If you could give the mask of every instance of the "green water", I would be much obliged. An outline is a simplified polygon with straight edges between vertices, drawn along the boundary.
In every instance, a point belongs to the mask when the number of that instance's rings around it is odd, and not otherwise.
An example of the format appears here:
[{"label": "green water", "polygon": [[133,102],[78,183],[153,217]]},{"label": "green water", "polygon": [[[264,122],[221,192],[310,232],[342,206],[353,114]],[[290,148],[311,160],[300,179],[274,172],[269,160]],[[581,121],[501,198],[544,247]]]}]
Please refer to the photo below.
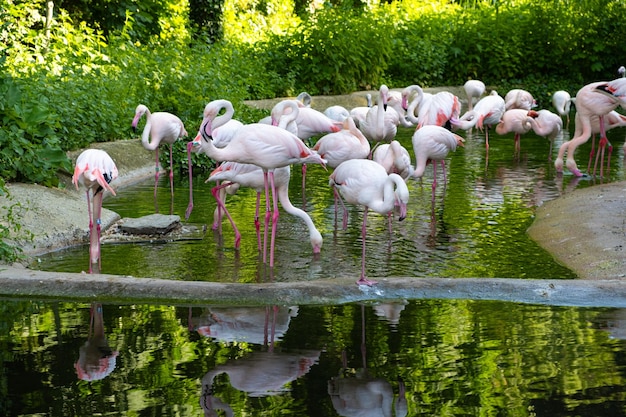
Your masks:
[{"label": "green water", "polygon": [[[406,221],[394,221],[390,234],[386,218],[373,214],[368,219],[366,275],[374,277],[400,276],[435,277],[574,278],[574,274],[528,237],[526,231],[534,219],[536,207],[574,189],[595,185],[591,178],[576,179],[566,173],[561,177],[556,176],[548,155],[548,141],[530,134],[522,138],[520,159],[513,158],[513,137],[491,135],[488,164],[485,157],[484,136],[478,130],[466,136],[466,146],[451,154],[448,163],[448,184],[445,188],[440,169],[434,204],[431,200],[432,168],[427,168],[424,180],[409,180],[410,199]],[[199,227],[206,224],[209,229],[204,239],[158,243],[104,245],[102,251],[102,272],[141,277],[231,282],[253,282],[270,278],[278,281],[319,279],[350,276],[358,277],[360,272],[362,207],[349,207],[349,222],[347,230],[341,229],[341,210],[336,224],[333,195],[328,185],[328,172],[318,166],[309,166],[304,194],[300,167],[292,169],[290,196],[292,203],[308,212],[325,240],[320,256],[313,256],[305,225],[301,220],[282,212],[278,225],[275,268],[269,272],[259,256],[253,220],[257,193],[250,189],[242,189],[234,196],[229,197],[227,204],[242,234],[241,251],[234,251],[234,235],[228,222],[224,220],[222,236],[211,230],[215,203],[208,184],[200,176],[194,179],[194,209],[189,222]],[[120,190],[117,197],[105,199],[105,206],[125,217],[138,217],[154,213],[153,182],[148,180],[137,186]],[[77,272],[88,269],[88,249],[84,246],[44,255],[36,267],[45,270]],[[174,202],[170,198],[167,179],[164,174],[159,186],[158,205],[162,213],[169,214],[169,207],[183,218],[189,199],[189,184],[186,178],[176,175]],[[623,180],[623,152],[617,144],[612,156],[610,176],[602,181]],[[401,129],[397,137],[412,154],[411,129]],[[584,166],[589,146],[578,150],[579,166]],[[608,137],[616,144],[622,143],[617,129]]]}]

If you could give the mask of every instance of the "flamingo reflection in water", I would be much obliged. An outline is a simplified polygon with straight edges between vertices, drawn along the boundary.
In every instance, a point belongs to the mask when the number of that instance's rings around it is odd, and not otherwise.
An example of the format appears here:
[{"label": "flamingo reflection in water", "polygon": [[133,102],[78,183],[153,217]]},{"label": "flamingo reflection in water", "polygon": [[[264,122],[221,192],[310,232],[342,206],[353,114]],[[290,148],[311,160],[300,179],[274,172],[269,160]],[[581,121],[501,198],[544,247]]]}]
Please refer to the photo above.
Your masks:
[{"label": "flamingo reflection in water", "polygon": [[112,350],[105,335],[103,317],[102,304],[98,303],[91,303],[89,334],[88,339],[85,343],[79,350],[79,358],[74,365],[78,378],[85,381],[92,381],[104,379],[113,371],[116,365],[116,359],[119,352]]},{"label": "flamingo reflection in water", "polygon": [[[365,337],[365,306],[361,305],[362,327],[362,342],[361,346],[362,358],[362,368],[356,371],[354,378],[341,376],[348,367],[347,362],[346,351],[342,351],[342,368],[339,376],[331,378],[328,384],[328,391],[334,408],[340,416],[381,417],[403,417],[407,415],[408,409],[405,393],[405,386],[402,380],[398,380],[398,397],[394,400],[394,393],[391,384],[385,379],[372,377],[369,373],[367,367]],[[392,409],[395,409],[395,414],[392,414]]]},{"label": "flamingo reflection in water", "polygon": [[247,342],[267,347],[267,351],[256,351],[245,357],[231,360],[217,366],[206,373],[202,379],[202,391],[200,402],[206,416],[215,416],[217,410],[223,410],[229,416],[235,415],[232,407],[214,395],[214,383],[216,378],[223,374],[228,375],[230,385],[237,390],[245,392],[249,397],[258,397],[278,395],[290,391],[286,386],[309,372],[310,368],[319,360],[320,351],[312,350],[289,352],[274,352],[274,340],[283,336],[288,329],[291,318],[297,315],[298,308],[295,306],[287,307],[269,306],[265,307],[209,308],[208,321],[194,320],[198,323],[192,327],[201,334],[223,342]]}]

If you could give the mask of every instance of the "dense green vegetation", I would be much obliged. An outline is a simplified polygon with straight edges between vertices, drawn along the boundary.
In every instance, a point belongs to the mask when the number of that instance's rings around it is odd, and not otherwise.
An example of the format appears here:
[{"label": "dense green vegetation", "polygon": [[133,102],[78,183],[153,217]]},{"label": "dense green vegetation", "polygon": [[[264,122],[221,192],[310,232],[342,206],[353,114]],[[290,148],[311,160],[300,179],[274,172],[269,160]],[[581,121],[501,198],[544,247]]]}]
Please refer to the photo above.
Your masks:
[{"label": "dense green vegetation", "polygon": [[[243,100],[292,95],[305,90],[313,94],[339,94],[378,87],[382,82],[394,88],[416,83],[425,86],[462,84],[467,78],[477,78],[506,90],[509,86],[542,85],[547,95],[556,89],[566,89],[573,93],[586,82],[612,78],[626,53],[624,42],[626,13],[625,0],[602,0],[545,2],[533,0],[457,1],[392,1],[388,3],[342,1],[304,3],[290,0],[253,0],[141,2],[120,1],[113,8],[109,2],[92,2],[87,13],[78,1],[59,2],[7,0],[0,8],[0,181],[34,182],[51,186],[58,185],[57,172],[72,170],[65,152],[97,142],[131,138],[130,122],[137,104],[179,115],[190,133],[197,130],[205,103],[224,97],[234,102],[238,118],[247,123],[262,116],[242,104]],[[185,165],[184,143],[177,147],[177,163]]]}]

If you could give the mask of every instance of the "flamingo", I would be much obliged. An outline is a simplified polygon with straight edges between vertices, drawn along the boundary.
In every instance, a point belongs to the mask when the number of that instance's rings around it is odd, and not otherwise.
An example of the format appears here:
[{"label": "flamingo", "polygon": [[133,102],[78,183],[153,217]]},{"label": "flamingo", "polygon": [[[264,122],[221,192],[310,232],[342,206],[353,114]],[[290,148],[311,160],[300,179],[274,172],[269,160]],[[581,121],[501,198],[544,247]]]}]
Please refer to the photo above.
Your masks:
[{"label": "flamingo", "polygon": [[484,97],[478,101],[472,110],[467,112],[458,120],[454,119],[451,120],[452,126],[464,130],[468,130],[475,126],[481,130],[485,129],[485,145],[488,156],[489,144],[489,130],[492,125],[497,125],[505,111],[505,101],[494,89],[489,95]]},{"label": "flamingo", "polygon": [[[230,101],[222,99],[217,99],[206,104],[203,114],[203,119],[201,125],[210,120],[219,127],[213,129],[212,136],[214,147],[221,148],[227,145],[232,138],[236,130],[243,126],[243,123],[232,118],[234,114],[234,107]],[[188,220],[193,209],[193,179],[191,159],[189,154],[188,162],[189,182],[189,203],[185,213],[185,219]],[[220,114],[223,109],[224,114]],[[217,211],[221,210],[218,206]],[[214,227],[216,226],[214,221]]]},{"label": "flamingo", "polygon": [[337,189],[342,197],[349,203],[363,205],[364,209],[362,231],[362,270],[357,285],[375,285],[375,281],[368,280],[365,275],[367,216],[370,209],[380,214],[389,214],[398,204],[399,208],[399,220],[402,221],[406,216],[406,208],[409,198],[408,188],[404,180],[397,174],[388,174],[380,164],[368,159],[353,159],[341,163],[330,176],[329,185]]},{"label": "flamingo", "polygon": [[421,178],[425,171],[426,165],[430,160],[433,164],[433,172],[432,197],[434,202],[434,195],[437,183],[436,176],[436,164],[441,161],[444,177],[444,184],[447,180],[446,175],[445,159],[450,151],[455,151],[458,146],[463,146],[464,139],[460,136],[440,126],[432,125],[428,125],[418,129],[413,133],[412,141],[416,162],[413,178]]},{"label": "flamingo", "polygon": [[333,120],[342,122],[348,117],[350,117],[350,113],[345,107],[338,105],[334,105],[326,108],[323,113],[328,117]]},{"label": "flamingo", "polygon": [[[598,156],[602,156],[601,152],[596,154],[595,143],[595,135],[600,133],[600,118],[597,116],[592,116],[590,122],[591,122],[592,140],[592,148],[590,152],[589,160],[587,170],[591,170],[590,169],[594,154],[596,157],[593,172],[595,174],[597,167]],[[604,126],[605,132],[618,127],[626,127],[626,117],[616,111],[611,111],[603,117]],[[608,169],[610,165],[610,160],[609,158],[607,168]],[[610,151],[611,145],[607,142],[608,147]],[[575,131],[575,136],[579,132]]]},{"label": "flamingo", "polygon": [[606,136],[604,117],[619,106],[626,106],[626,78],[619,78],[608,82],[604,81],[591,83],[584,86],[577,92],[575,103],[576,107],[575,123],[576,127],[576,133],[572,139],[561,144],[555,164],[556,171],[560,174],[563,170],[563,157],[567,151],[566,168],[576,176],[580,178],[583,174],[578,168],[574,158],[576,148],[589,140],[592,133],[591,119],[595,116],[599,117],[600,140],[599,145],[603,158],[604,150],[608,142]]},{"label": "flamingo", "polygon": [[182,137],[187,136],[187,132],[182,121],[176,116],[167,112],[158,112],[152,113],[145,105],[141,104],[136,107],[135,114],[132,123],[133,130],[136,131],[137,125],[142,116],[146,114],[146,123],[142,133],[142,144],[144,148],[151,151],[155,151],[155,158],[156,162],[155,169],[155,176],[154,199],[156,204],[158,180],[159,178],[159,147],[162,142],[169,146],[170,160],[170,169],[169,173],[171,193],[172,199],[174,194],[173,181],[173,161],[172,146],[175,141]]},{"label": "flamingo", "polygon": [[568,91],[560,90],[553,93],[552,100],[553,105],[557,112],[561,117],[566,116],[566,126],[569,126],[570,120],[570,111],[572,99]]},{"label": "flamingo", "polygon": [[[303,107],[299,105],[297,100],[283,100],[274,106],[272,110],[272,125],[281,127],[290,131],[304,141],[309,142],[311,138],[320,134],[340,131],[343,123],[330,118],[321,112],[309,107]],[[305,189],[306,175],[306,164],[302,164],[302,188]]]},{"label": "flamingo", "polygon": [[[212,172],[207,181],[223,181],[222,185],[219,185],[212,190],[218,204],[224,212],[231,223],[235,232],[235,247],[239,249],[241,236],[232,218],[226,208],[223,201],[217,193],[218,190],[227,187],[231,184],[236,184],[239,186],[250,187],[256,190],[257,194],[255,221],[257,236],[258,247],[261,248],[259,218],[260,195],[264,188],[264,179],[263,170],[259,167],[255,165],[232,162],[224,162]],[[320,253],[323,241],[322,236],[307,213],[300,209],[293,206],[289,198],[288,192],[291,168],[288,166],[276,168],[274,175],[274,179],[278,196],[278,200],[286,212],[302,219],[305,223],[309,231],[309,237],[313,250],[314,255]]]},{"label": "flamingo", "polygon": [[367,93],[365,97],[366,97],[366,106],[356,106],[350,110],[350,115],[354,120],[357,127],[359,127],[361,122],[364,120],[368,112],[372,106],[372,97],[370,93]]},{"label": "flamingo", "polygon": [[482,81],[470,79],[464,85],[464,89],[467,96],[468,104],[468,111],[473,110],[474,102],[479,100],[481,96],[485,93],[485,89],[486,89],[485,85]]},{"label": "flamingo", "polygon": [[403,106],[403,99],[402,92],[393,90],[389,91],[388,104],[387,102],[388,108],[395,110],[399,117],[399,125],[403,127],[414,127],[414,123],[408,118],[406,110]]},{"label": "flamingo", "polygon": [[548,160],[551,160],[552,151],[554,139],[562,132],[563,126],[563,122],[561,116],[545,109],[543,109],[536,112],[537,114],[532,124],[532,128],[535,134],[547,138],[550,142]]},{"label": "flamingo", "polygon": [[[89,272],[92,273],[94,265],[98,267],[98,273],[101,265],[100,237],[101,233],[101,214],[103,194],[106,189],[116,196],[114,189],[109,184],[118,177],[118,170],[113,160],[105,151],[97,149],[87,149],[81,153],[77,159],[72,181],[78,191],[80,184],[86,187],[86,191],[89,219],[90,243],[90,263]],[[90,193],[93,193],[93,200],[90,204]]]},{"label": "flamingo", "polygon": [[401,145],[396,139],[387,144],[383,144],[379,145],[373,155],[373,160],[383,166],[388,173],[395,173],[401,176],[405,181],[412,176],[414,171],[409,153],[406,148]]},{"label": "flamingo", "polygon": [[313,148],[319,155],[327,161],[327,165],[334,168],[346,160],[353,159],[363,159],[368,157],[370,153],[370,145],[367,139],[363,134],[356,126],[353,118],[349,117],[343,121],[343,129],[337,132],[330,133],[320,138],[316,143]]},{"label": "flamingo", "polygon": [[387,110],[387,103],[389,94],[389,90],[386,85],[382,85],[379,90],[378,104],[370,108],[364,120],[360,122],[359,127],[367,139],[373,142],[389,142],[396,137],[397,127],[399,123],[399,117],[396,111]]},{"label": "flamingo", "polygon": [[414,125],[418,125],[419,121],[419,117],[418,117],[421,107],[425,108],[432,99],[433,95],[430,93],[425,93],[419,85],[411,85],[404,88],[401,93],[402,99],[402,106],[406,111],[406,118]]},{"label": "flamingo", "polygon": [[[263,169],[266,207],[264,239],[267,239],[267,232],[270,215],[270,191],[273,205],[272,230],[270,248],[270,267],[274,266],[274,245],[277,223],[279,215],[276,196],[277,192],[274,179],[274,173],[275,169],[293,164],[306,163],[319,163],[325,167],[326,161],[315,152],[307,147],[298,137],[287,131],[278,127],[259,123],[245,125],[236,131],[229,144],[222,148],[216,148],[211,139],[211,131],[227,120],[208,120],[200,126],[200,132],[193,141],[188,143],[188,156],[193,147],[202,148],[209,157],[217,161],[230,161],[257,165]],[[266,250],[262,260],[266,263]]]},{"label": "flamingo", "polygon": [[538,115],[536,111],[517,108],[513,108],[506,111],[502,116],[501,121],[496,125],[495,132],[503,136],[509,133],[514,133],[515,148],[514,153],[515,157],[519,157],[520,151],[520,142],[521,136],[529,132],[533,127],[535,119]]},{"label": "flamingo", "polygon": [[508,91],[504,98],[506,110],[515,109],[521,109],[530,110],[538,105],[537,104],[536,101],[530,92],[522,89],[513,89]]}]

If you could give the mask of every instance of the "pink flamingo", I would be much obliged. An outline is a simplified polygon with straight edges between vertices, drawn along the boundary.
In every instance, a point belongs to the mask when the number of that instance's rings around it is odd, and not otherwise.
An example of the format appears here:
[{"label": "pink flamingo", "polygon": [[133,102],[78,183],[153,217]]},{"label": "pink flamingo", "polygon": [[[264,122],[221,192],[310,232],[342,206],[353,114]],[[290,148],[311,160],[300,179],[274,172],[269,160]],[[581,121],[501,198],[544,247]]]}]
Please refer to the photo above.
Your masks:
[{"label": "pink flamingo", "polygon": [[416,164],[413,175],[414,178],[421,178],[425,171],[426,166],[429,161],[433,163],[433,173],[432,196],[434,202],[435,192],[437,183],[436,176],[436,165],[439,161],[442,166],[444,178],[444,185],[447,181],[446,174],[445,159],[448,155],[450,151],[455,151],[458,146],[463,146],[464,139],[460,136],[440,126],[428,125],[416,130],[412,138],[413,147],[416,160]]},{"label": "pink flamingo", "polygon": [[146,114],[146,123],[142,133],[142,144],[144,148],[151,151],[155,151],[155,177],[154,198],[156,207],[158,179],[159,179],[159,147],[162,142],[169,146],[170,160],[170,169],[169,173],[171,193],[172,199],[174,194],[173,179],[173,164],[172,145],[178,139],[187,135],[183,122],[176,116],[170,113],[164,112],[158,112],[152,113],[145,105],[141,104],[137,106],[132,124],[133,131],[136,131],[137,125],[142,116]]},{"label": "pink flamingo", "polygon": [[566,126],[569,126],[570,120],[570,112],[572,101],[571,95],[566,91],[560,90],[553,93],[552,99],[552,103],[557,112],[561,117],[566,116]]},{"label": "pink flamingo", "polygon": [[[267,233],[270,215],[272,218],[272,230],[270,248],[270,267],[274,266],[274,245],[277,223],[279,215],[276,188],[274,178],[275,169],[293,164],[310,163],[319,163],[325,167],[326,161],[314,151],[310,149],[296,136],[285,130],[278,127],[260,123],[245,125],[237,130],[230,143],[223,148],[216,148],[211,139],[211,131],[226,121],[209,120],[201,125],[200,132],[193,141],[188,143],[188,152],[189,156],[192,148],[203,149],[208,156],[217,161],[230,161],[257,165],[263,169],[266,207],[264,238],[267,239]],[[273,216],[270,212],[270,192],[273,205]],[[266,254],[264,250],[263,262],[266,263]]]},{"label": "pink flamingo", "polygon": [[538,115],[538,113],[532,110],[528,110],[519,108],[513,108],[505,111],[499,123],[497,124],[495,129],[497,134],[501,135],[505,135],[509,133],[514,133],[515,148],[514,153],[514,157],[519,157],[521,136],[529,132],[533,128],[534,120]]},{"label": "pink flamingo", "polygon": [[537,115],[534,119],[534,123],[532,123],[532,128],[535,134],[546,138],[550,141],[550,145],[548,159],[550,162],[552,153],[553,143],[556,137],[562,132],[563,126],[563,122],[561,116],[543,108],[542,110],[536,111]]},{"label": "pink flamingo", "polygon": [[[595,138],[596,134],[600,133],[600,117],[596,116],[591,116],[592,143],[587,170],[589,173],[591,166],[591,162],[595,154],[595,161],[593,171],[594,176],[597,168],[598,159],[601,155],[603,160],[603,152],[596,153],[596,149]],[[614,128],[626,126],[626,117],[616,111],[612,111],[603,116],[603,120],[605,132]],[[607,141],[607,145],[609,148],[609,152],[611,152],[612,148],[611,144]],[[610,157],[607,162],[607,170],[610,169]],[[601,177],[603,174],[603,168],[601,165]],[[575,131],[575,137],[579,132]]]},{"label": "pink flamingo", "polygon": [[387,104],[389,96],[389,89],[386,85],[382,85],[379,90],[379,95],[377,104],[369,109],[366,115],[365,119],[360,122],[359,127],[368,140],[374,142],[389,142],[394,139],[397,133],[397,127],[399,123],[399,116],[395,110],[387,109]]},{"label": "pink flamingo", "polygon": [[[342,122],[337,121],[330,118],[321,112],[312,108],[303,106],[296,100],[283,100],[273,107],[271,114],[272,125],[280,127],[289,131],[308,143],[312,137],[322,134],[332,132],[337,132],[341,130]],[[304,191],[306,178],[306,164],[302,164],[302,186]]]},{"label": "pink flamingo", "polygon": [[508,91],[504,98],[506,110],[515,109],[519,109],[530,110],[538,105],[537,104],[536,101],[530,92],[522,89],[513,89]]},{"label": "pink flamingo", "polygon": [[370,153],[370,145],[367,139],[363,134],[356,126],[352,117],[347,117],[343,123],[343,129],[337,132],[327,134],[319,139],[316,143],[313,148],[319,155],[327,161],[327,165],[334,168],[346,160],[353,159],[363,159],[368,157]]},{"label": "pink flamingo", "polygon": [[[89,217],[90,245],[90,264],[89,273],[93,272],[93,266],[96,265],[99,273],[101,263],[100,255],[101,213],[103,196],[104,190],[108,190],[115,196],[115,192],[109,183],[118,177],[118,171],[114,162],[111,158],[105,151],[96,149],[87,149],[81,153],[77,159],[72,181],[78,191],[79,183],[86,187],[86,192]],[[93,200],[90,204],[90,193],[93,192]]]},{"label": "pink flamingo", "polygon": [[362,272],[357,284],[374,285],[375,281],[368,280],[365,275],[367,216],[369,210],[385,215],[392,211],[397,205],[399,209],[399,220],[402,221],[406,216],[406,208],[409,198],[408,188],[404,180],[397,174],[388,174],[380,164],[368,159],[353,159],[341,163],[330,176],[329,185],[337,189],[346,202],[365,206],[363,217],[362,234]]},{"label": "pink flamingo", "polygon": [[505,101],[494,89],[490,95],[484,97],[478,101],[472,110],[467,112],[457,120],[452,118],[451,122],[454,127],[464,130],[468,130],[476,126],[482,131],[484,128],[485,134],[485,145],[488,158],[489,142],[489,131],[490,127],[499,123],[501,118],[505,111]]},{"label": "pink flamingo", "polygon": [[388,173],[395,173],[401,176],[405,181],[412,176],[414,171],[409,153],[406,148],[401,145],[396,139],[387,144],[382,144],[378,146],[373,155],[373,160],[383,166]]},{"label": "pink flamingo", "polygon": [[[210,102],[205,106],[203,118],[201,125],[210,120],[214,124],[218,126],[212,133],[213,145],[219,149],[227,145],[231,140],[235,132],[244,125],[240,121],[232,119],[234,112],[233,104],[227,100],[219,99]],[[188,158],[189,186],[189,203],[185,215],[185,219],[188,220],[193,209],[193,177],[191,160],[191,156],[189,153]],[[227,189],[223,189],[219,191],[225,193]],[[221,213],[218,213],[218,217],[221,217]],[[220,114],[223,109],[224,114]],[[218,206],[217,211],[221,210]]]},{"label": "pink flamingo", "polygon": [[433,97],[433,94],[424,92],[422,88],[418,85],[411,85],[404,88],[401,93],[402,101],[402,106],[405,110],[407,119],[415,126],[417,126],[419,122],[419,113],[422,108],[426,108],[429,104]]},{"label": "pink flamingo", "polygon": [[[263,170],[255,165],[232,162],[224,162],[212,172],[207,181],[222,181],[222,184],[213,188],[212,192],[218,204],[229,220],[235,232],[235,247],[239,249],[241,236],[231,216],[226,208],[223,200],[218,193],[219,190],[234,184],[255,189],[257,193],[255,222],[258,246],[261,250],[259,215],[260,195],[264,188],[264,179]],[[288,192],[291,168],[288,166],[277,168],[274,172],[274,179],[279,201],[286,212],[303,220],[309,231],[309,238],[315,255],[320,253],[323,241],[321,234],[315,226],[310,216],[302,210],[293,206],[289,198]]]},{"label": "pink flamingo", "polygon": [[566,166],[570,172],[579,177],[583,175],[578,168],[574,158],[576,148],[587,141],[592,134],[592,126],[591,121],[593,116],[599,116],[600,146],[602,156],[601,169],[603,164],[604,150],[608,142],[605,129],[604,116],[614,110],[619,106],[625,106],[626,86],[626,78],[619,78],[608,82],[598,82],[587,84],[578,91],[575,102],[576,108],[575,124],[577,132],[573,138],[561,145],[555,164],[556,171],[559,173],[563,171],[563,157],[567,151]]},{"label": "pink flamingo", "polygon": [[485,92],[486,88],[484,83],[479,80],[469,79],[464,85],[464,89],[467,96],[468,106],[468,111],[472,110],[475,102],[477,102]]},{"label": "pink flamingo", "polygon": [[367,114],[372,106],[372,97],[370,93],[367,93],[365,97],[366,99],[366,106],[357,106],[350,109],[350,115],[354,120],[357,127],[360,127],[360,123],[365,119]]}]

